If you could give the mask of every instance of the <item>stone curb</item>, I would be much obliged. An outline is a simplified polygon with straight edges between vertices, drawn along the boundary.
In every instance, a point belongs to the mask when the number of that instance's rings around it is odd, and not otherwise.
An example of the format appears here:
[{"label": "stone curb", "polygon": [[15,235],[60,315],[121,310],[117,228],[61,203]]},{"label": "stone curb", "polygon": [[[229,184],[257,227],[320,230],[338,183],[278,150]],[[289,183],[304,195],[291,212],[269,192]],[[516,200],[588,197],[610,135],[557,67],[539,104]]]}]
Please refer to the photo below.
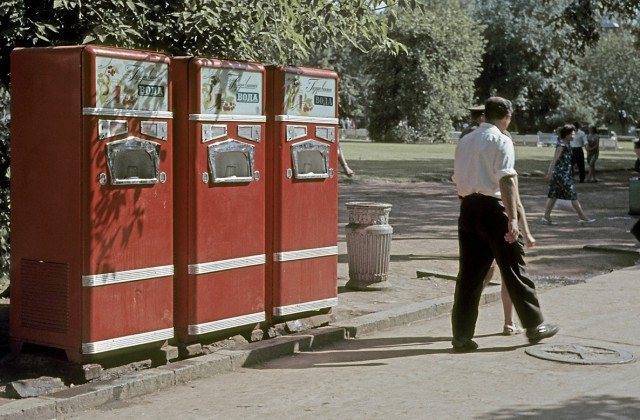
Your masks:
[{"label": "stone curb", "polygon": [[[346,339],[364,335],[421,320],[429,319],[450,313],[453,303],[452,296],[412,304],[402,307],[370,314],[339,322],[332,325],[244,345],[234,350],[221,350],[214,353],[183,360],[148,370],[127,374],[115,379],[85,384],[39,397],[16,400],[0,406],[0,420],[52,419],[58,416],[97,407],[109,402],[126,400],[197,380],[225,373],[299,352],[310,351]],[[481,304],[487,304],[500,299],[500,287],[488,287],[483,295]]]}]

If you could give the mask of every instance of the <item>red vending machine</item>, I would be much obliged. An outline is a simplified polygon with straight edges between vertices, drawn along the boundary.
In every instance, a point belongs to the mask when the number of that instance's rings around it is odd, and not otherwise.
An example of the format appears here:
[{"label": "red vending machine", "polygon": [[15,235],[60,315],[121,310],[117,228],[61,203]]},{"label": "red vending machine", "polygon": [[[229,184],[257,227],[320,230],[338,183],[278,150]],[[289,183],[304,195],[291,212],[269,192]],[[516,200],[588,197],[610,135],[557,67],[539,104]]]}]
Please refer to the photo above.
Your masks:
[{"label": "red vending machine", "polygon": [[81,362],[147,345],[160,346],[173,336],[173,254],[172,127],[170,65],[169,57],[156,53],[89,46],[17,49],[11,54],[11,143],[12,147],[11,278],[10,336],[14,352],[29,343],[64,349],[70,360]]},{"label": "red vending machine", "polygon": [[265,320],[264,291],[265,261],[264,227],[265,181],[261,178],[265,172],[264,108],[265,70],[263,65],[194,57],[179,57],[172,60],[175,112],[175,171],[181,175],[175,179],[176,307],[176,337],[183,343],[201,341],[202,335],[245,326],[253,326]]},{"label": "red vending machine", "polygon": [[295,314],[326,309],[337,305],[337,225],[338,209],[336,168],[337,164],[338,96],[338,75],[332,71],[308,68],[274,66],[267,69],[268,98],[267,143],[267,273],[266,292],[267,312],[270,317],[280,318]]}]

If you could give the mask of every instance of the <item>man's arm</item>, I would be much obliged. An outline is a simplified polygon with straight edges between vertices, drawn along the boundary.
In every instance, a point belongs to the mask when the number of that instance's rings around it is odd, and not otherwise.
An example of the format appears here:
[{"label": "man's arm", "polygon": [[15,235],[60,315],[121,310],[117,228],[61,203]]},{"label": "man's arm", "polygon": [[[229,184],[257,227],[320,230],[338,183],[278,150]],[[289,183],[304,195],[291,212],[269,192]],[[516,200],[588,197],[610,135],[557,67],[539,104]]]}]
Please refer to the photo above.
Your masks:
[{"label": "man's arm", "polygon": [[518,212],[518,200],[517,177],[516,175],[507,175],[500,178],[499,185],[501,194],[501,198],[508,217],[508,229],[504,239],[511,243],[516,241],[519,235]]},{"label": "man's arm", "polygon": [[535,239],[530,232],[526,216],[525,210],[520,198],[519,191],[519,186],[518,179],[519,178],[515,177],[515,189],[517,196],[517,208],[519,224],[523,238],[525,247],[529,248],[535,246]]},{"label": "man's arm", "polygon": [[517,240],[520,233],[519,229],[522,230],[523,239],[526,247],[533,247],[535,244],[535,240],[530,231],[527,222],[525,210],[520,198],[518,180],[517,175],[505,176],[500,179],[500,187],[502,200],[508,217],[508,230],[505,236],[505,240],[510,243],[514,243]]}]

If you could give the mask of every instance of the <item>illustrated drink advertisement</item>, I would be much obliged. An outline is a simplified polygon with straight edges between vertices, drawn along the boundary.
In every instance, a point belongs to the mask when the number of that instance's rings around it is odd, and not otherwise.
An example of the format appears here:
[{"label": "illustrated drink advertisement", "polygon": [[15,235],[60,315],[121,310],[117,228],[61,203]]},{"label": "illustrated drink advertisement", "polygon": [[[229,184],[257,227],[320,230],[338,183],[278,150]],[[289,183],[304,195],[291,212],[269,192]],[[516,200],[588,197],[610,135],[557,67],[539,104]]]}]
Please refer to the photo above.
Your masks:
[{"label": "illustrated drink advertisement", "polygon": [[262,73],[253,71],[234,70],[221,68],[206,68],[201,68],[201,113],[206,114],[241,115],[262,115],[262,104],[263,78]]},{"label": "illustrated drink advertisement", "polygon": [[336,118],[336,80],[332,78],[323,78],[287,73],[285,79],[285,100],[286,114],[293,116],[303,116],[327,118]]},{"label": "illustrated drink advertisement", "polygon": [[96,56],[96,108],[103,108],[152,111],[168,111],[169,65],[165,63],[124,59],[102,56]]}]

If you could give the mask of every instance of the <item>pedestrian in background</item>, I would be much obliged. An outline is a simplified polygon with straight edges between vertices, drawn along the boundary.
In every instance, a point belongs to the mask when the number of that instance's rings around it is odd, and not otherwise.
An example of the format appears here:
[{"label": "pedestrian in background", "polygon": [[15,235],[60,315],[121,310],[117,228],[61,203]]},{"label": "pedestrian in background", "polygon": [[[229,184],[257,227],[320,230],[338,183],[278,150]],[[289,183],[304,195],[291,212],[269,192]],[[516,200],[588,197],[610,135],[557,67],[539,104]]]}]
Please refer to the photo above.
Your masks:
[{"label": "pedestrian in background", "polygon": [[339,164],[341,165],[343,172],[346,176],[350,178],[354,176],[355,172],[350,168],[343,153],[340,145],[338,145],[338,156]]},{"label": "pedestrian in background", "polygon": [[485,122],[485,117],[484,112],[485,108],[483,104],[478,106],[474,106],[467,108],[470,112],[471,116],[471,121],[462,131],[459,138],[461,138],[468,134],[478,127],[481,123]]},{"label": "pedestrian in background", "polygon": [[579,174],[579,182],[583,183],[585,179],[585,163],[584,148],[587,144],[587,140],[585,132],[580,129],[580,125],[576,122],[574,125],[576,131],[574,136],[570,144],[572,149],[572,167],[577,165]]},{"label": "pedestrian in background", "polygon": [[574,125],[566,124],[559,129],[559,141],[556,147],[554,155],[547,172],[546,177],[550,182],[547,201],[544,215],[541,219],[542,224],[552,225],[556,224],[551,220],[551,212],[558,199],[569,200],[573,208],[579,216],[579,222],[583,224],[595,222],[595,219],[588,218],[584,212],[578,199],[576,190],[573,182],[572,159],[572,155],[573,149],[570,145],[576,133]]},{"label": "pedestrian in background", "polygon": [[586,181],[589,182],[597,183],[598,181],[596,177],[596,163],[599,157],[599,148],[600,138],[597,132],[597,128],[594,126],[589,127],[589,133],[587,136],[587,161],[589,168],[589,172]]},{"label": "pedestrian in background", "polygon": [[503,132],[507,129],[512,113],[512,102],[500,97],[490,97],[485,104],[485,116],[487,121],[459,141],[455,152],[453,180],[461,200],[458,233],[460,253],[458,274],[452,311],[452,344],[454,351],[463,352],[478,349],[478,344],[472,340],[478,316],[478,308],[484,281],[494,258],[499,268],[530,343],[536,343],[557,333],[560,327],[553,324],[545,324],[533,281],[527,277],[524,259],[524,246],[532,246],[536,243],[529,230],[524,209],[519,196],[517,173],[514,168],[515,154],[513,143]]},{"label": "pedestrian in background", "polygon": [[637,125],[636,132],[636,139],[634,139],[634,151],[637,158],[635,162],[634,169],[636,172],[640,172],[640,121],[635,125]]}]

